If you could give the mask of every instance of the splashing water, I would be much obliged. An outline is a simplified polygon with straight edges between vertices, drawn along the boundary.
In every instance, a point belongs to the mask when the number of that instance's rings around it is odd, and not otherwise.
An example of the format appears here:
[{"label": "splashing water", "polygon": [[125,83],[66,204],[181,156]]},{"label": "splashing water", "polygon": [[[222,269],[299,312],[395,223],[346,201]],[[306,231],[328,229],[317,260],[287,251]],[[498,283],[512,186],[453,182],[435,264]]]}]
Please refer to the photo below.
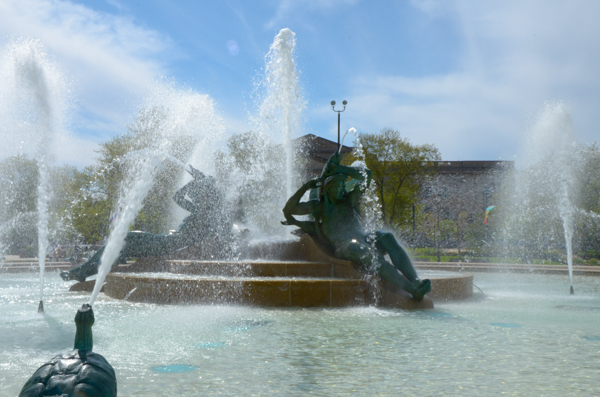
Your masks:
[{"label": "splashing water", "polygon": [[[132,167],[133,171],[128,176],[122,186],[122,192],[119,199],[119,216],[111,232],[104,252],[101,258],[101,264],[99,268],[98,275],[94,289],[90,298],[89,304],[93,305],[106,277],[112,266],[116,261],[124,245],[126,236],[137,215],[141,209],[143,204],[143,200],[151,189],[153,182],[152,174],[162,162],[161,156],[155,154],[154,156],[140,157]],[[160,146],[166,149],[168,142],[163,141]]]},{"label": "splashing water", "polygon": [[560,217],[563,229],[571,291],[573,290],[573,234],[576,209],[574,205],[579,189],[576,185],[576,177],[575,172],[579,164],[577,144],[574,142],[572,123],[569,113],[562,103],[546,103],[529,132],[525,146],[526,150],[527,167],[521,175],[519,183],[527,206],[549,208],[546,214],[554,212]]},{"label": "splashing water", "polygon": [[290,197],[293,193],[296,172],[293,168],[294,159],[293,155],[292,138],[299,135],[301,115],[305,105],[299,91],[297,74],[293,57],[296,43],[295,38],[295,33],[284,27],[275,38],[266,57],[267,61],[265,72],[265,78],[263,84],[267,90],[267,94],[260,107],[261,127],[262,132],[270,132],[271,136],[282,134],[286,157],[285,161],[286,167],[286,197]]},{"label": "splashing water", "polygon": [[[40,41],[31,39],[19,39],[9,45],[7,55],[2,68],[4,99],[9,101],[11,105],[3,109],[12,113],[12,122],[17,124],[11,127],[29,139],[21,142],[35,141],[35,155],[39,176],[37,203],[38,220],[37,224],[38,232],[38,263],[40,270],[40,301],[43,300],[45,263],[46,252],[48,248],[48,204],[51,195],[49,181],[49,165],[51,161],[51,145],[57,130],[60,126],[65,107],[65,84],[62,76],[55,65],[48,60]],[[13,83],[12,88],[8,82],[10,79]],[[25,146],[19,150],[28,150]]]},{"label": "splashing water", "polygon": [[154,94],[147,102],[146,109],[161,109],[157,112],[141,111],[143,115],[150,113],[152,118],[148,121],[145,117],[137,126],[146,138],[149,147],[121,160],[127,163],[127,171],[120,190],[118,209],[119,216],[114,223],[102,256],[94,289],[88,304],[93,305],[108,273],[117,260],[124,245],[128,231],[143,206],[143,201],[153,187],[155,175],[167,161],[180,165],[185,164],[174,156],[176,149],[175,143],[182,140],[192,147],[192,161],[197,168],[205,172],[213,173],[210,168],[214,162],[212,152],[215,142],[221,137],[223,130],[220,120],[214,113],[212,102],[208,96],[175,89],[172,85],[158,85]]},{"label": "splashing water", "polygon": [[254,92],[258,113],[250,117],[251,131],[230,138],[227,143],[228,153],[220,152],[216,174],[229,202],[234,203],[240,216],[235,223],[242,224],[250,230],[252,238],[257,240],[272,239],[278,240],[292,238],[288,230],[280,224],[281,211],[288,198],[295,191],[298,178],[298,162],[303,161],[294,156],[293,137],[300,135],[301,125],[301,116],[305,105],[300,93],[297,70],[294,63],[295,35],[290,29],[282,29],[276,36],[267,55],[264,76],[259,76]]},{"label": "splashing water", "polygon": [[[352,155],[357,159],[351,166],[359,169],[364,179],[360,183],[360,189],[364,192],[361,196],[361,207],[363,214],[362,222],[367,236],[367,242],[374,247],[376,239],[376,230],[383,228],[383,215],[380,202],[376,192],[376,186],[374,181],[367,185],[368,179],[367,168],[365,158],[364,150],[355,128],[351,128],[344,134],[344,138],[348,133],[352,133],[355,137],[355,146]],[[379,266],[376,262],[372,266]]]}]

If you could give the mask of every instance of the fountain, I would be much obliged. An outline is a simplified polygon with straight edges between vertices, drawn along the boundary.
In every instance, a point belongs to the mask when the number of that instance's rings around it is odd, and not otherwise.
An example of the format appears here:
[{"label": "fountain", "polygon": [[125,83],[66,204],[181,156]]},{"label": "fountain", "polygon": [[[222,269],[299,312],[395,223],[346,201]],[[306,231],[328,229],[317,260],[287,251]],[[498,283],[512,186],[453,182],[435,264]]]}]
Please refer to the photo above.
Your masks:
[{"label": "fountain", "polygon": [[292,144],[293,135],[299,133],[301,116],[304,105],[298,86],[298,77],[293,57],[296,44],[295,39],[295,33],[285,27],[277,34],[268,54],[265,70],[266,75],[262,84],[266,89],[266,94],[260,106],[260,117],[259,128],[277,135],[283,132],[285,153],[286,197],[290,197],[293,192],[295,175],[294,164],[294,154]]},{"label": "fountain", "polygon": [[[192,212],[174,233],[154,234],[128,230],[141,209],[145,198],[154,185],[153,176],[172,155],[173,141],[188,133],[189,126],[181,127],[179,119],[171,116],[172,111],[169,105],[156,105],[156,98],[166,96],[161,91],[147,109],[135,131],[134,139],[144,141],[143,149],[129,152],[120,162],[126,163],[125,178],[121,184],[117,221],[113,223],[107,243],[81,267],[62,274],[65,280],[74,279],[83,282],[88,276],[98,273],[89,303],[93,304],[107,278],[106,293],[111,296],[136,300],[168,302],[212,301],[215,294],[223,303],[271,304],[293,306],[332,306],[375,303],[403,307],[432,307],[431,301],[422,299],[431,289],[429,280],[425,280],[419,291],[395,271],[374,270],[401,289],[409,290],[418,301],[426,302],[418,306],[411,300],[388,290],[384,296],[379,296],[378,279],[362,276],[350,262],[335,265],[342,268],[334,271],[335,257],[326,254],[306,235],[301,242],[288,241],[275,244],[262,244],[263,253],[253,253],[252,243],[236,241],[230,237],[227,220],[220,221],[213,215],[226,213],[228,205],[218,204],[221,199],[207,191],[217,189],[206,185],[191,188],[189,183],[175,197],[175,201],[186,210]],[[298,92],[297,76],[293,60],[294,33],[284,28],[276,37],[268,56],[265,83],[267,94],[260,108],[261,120],[259,134],[265,135],[269,131],[284,130],[286,188],[290,191],[293,179],[291,142],[292,130],[299,127],[299,114],[303,105]],[[163,256],[159,270],[170,269],[169,274],[194,273],[209,276],[224,276],[224,268],[244,268],[245,272],[237,269],[232,280],[209,279],[193,280],[188,274],[175,280],[164,275],[137,276],[113,275],[107,279],[108,272],[128,257],[147,257]],[[214,245],[232,245],[237,247],[221,251],[228,252],[229,258],[204,252],[198,259],[219,259],[219,262],[189,263],[181,269],[182,265],[171,266],[168,256],[187,248],[187,254],[178,253],[179,258],[194,259],[188,251],[194,245],[207,246],[209,233],[218,237]],[[389,233],[376,244],[392,239],[395,249],[387,248],[396,266],[414,283],[418,278],[406,254]],[[259,276],[266,263],[249,263],[248,260],[263,260],[270,256],[271,261],[267,265],[275,269],[268,279],[251,280],[238,277]],[[251,162],[255,173],[262,173],[254,179],[268,180],[262,164],[266,157],[262,156]],[[202,179],[213,180],[191,167],[196,185]],[[244,212],[254,206],[262,201],[259,197],[242,204]],[[276,184],[270,181],[270,196],[281,197]],[[223,259],[238,259],[243,257],[247,262],[224,264]],[[304,279],[289,279],[296,274],[291,268],[304,275]],[[372,240],[370,250],[376,253],[374,233],[371,229]],[[309,297],[318,289],[323,290],[323,297]],[[321,262],[311,263],[309,256],[324,258]],[[378,265],[370,265],[365,268],[388,264],[382,257]],[[470,294],[469,277],[464,283]],[[139,273],[143,267],[134,266],[134,272]],[[186,192],[189,197],[198,196],[191,201],[186,200]],[[364,166],[359,173],[366,175],[367,170]],[[166,282],[168,293],[160,284]],[[287,263],[291,259],[304,263]],[[280,252],[283,245],[287,255]],[[222,291],[234,291],[230,295]],[[79,291],[83,287],[73,286]]]},{"label": "fountain", "polygon": [[[72,289],[56,274],[47,275],[46,301],[53,307],[41,316],[31,314],[33,278],[26,274],[0,273],[0,363],[9,363],[0,367],[0,395],[15,395],[39,365],[39,354],[57,354],[65,344],[73,308],[85,300],[94,305],[97,317],[95,345],[109,358],[119,379],[119,392],[128,395],[165,395],[177,390],[181,396],[217,392],[236,395],[377,394],[463,394],[467,390],[479,395],[496,395],[500,393],[560,393],[569,388],[575,393],[597,394],[595,348],[600,338],[597,331],[600,304],[595,277],[575,276],[579,294],[568,298],[558,292],[564,286],[559,276],[521,276],[477,274],[477,284],[486,294],[472,294],[473,275],[447,272],[419,272],[422,277],[431,279],[431,292],[420,302],[389,288],[376,276],[364,274],[358,264],[335,257],[327,245],[306,233],[298,239],[278,223],[285,204],[280,169],[289,169],[287,160],[272,155],[273,146],[264,130],[242,137],[243,143],[254,142],[249,148],[267,148],[235,161],[222,155],[211,156],[221,130],[208,99],[168,88],[169,94],[144,106],[165,116],[161,123],[153,123],[152,146],[135,152],[123,161],[131,176],[123,186],[117,220],[105,248],[91,299],[86,291]],[[188,163],[214,178],[222,189],[227,211],[243,213],[237,225],[240,232],[222,256],[192,247],[154,259],[119,264],[109,273],[127,241],[128,229],[165,162],[176,163],[179,171]],[[200,123],[188,103],[200,104],[208,121],[199,139],[210,136],[212,140],[196,144],[193,151],[212,151],[181,156],[173,151],[173,139],[188,135],[190,126]],[[368,179],[368,170],[355,163],[356,179]],[[172,225],[180,224],[182,215],[173,211]],[[182,178],[176,187],[187,186],[188,180]],[[294,187],[293,177],[285,188]]]},{"label": "fountain", "polygon": [[49,362],[41,366],[24,385],[19,396],[24,397],[33,397],[55,395],[113,397],[117,396],[117,383],[114,369],[103,356],[92,351],[93,346],[92,327],[94,323],[94,315],[91,305],[84,305],[78,311],[75,317],[75,322],[77,327],[74,344],[74,351],[54,358]]},{"label": "fountain", "polygon": [[[577,174],[582,167],[586,156],[586,147],[576,143],[574,138],[571,117],[563,103],[546,103],[525,136],[522,170],[518,172],[513,189],[507,189],[511,197],[502,197],[507,215],[502,227],[503,238],[510,242],[521,241],[532,241],[530,228],[535,229],[536,246],[527,248],[537,250],[541,250],[550,245],[561,246],[560,241],[555,240],[553,235],[548,236],[548,232],[561,232],[568,269],[570,294],[574,294],[573,277],[573,241],[576,218],[596,216],[577,207],[579,193],[582,189],[581,180]],[[511,246],[504,248],[510,253]],[[545,230],[539,230],[541,224]]]},{"label": "fountain", "polygon": [[38,311],[43,313],[43,303],[45,260],[48,246],[48,205],[50,196],[49,173],[49,167],[51,160],[51,154],[49,150],[57,130],[61,128],[61,123],[64,111],[65,95],[65,85],[64,80],[56,66],[49,61],[39,40],[28,40],[22,39],[14,41],[10,46],[6,58],[3,63],[4,69],[1,74],[4,78],[13,82],[12,86],[5,81],[3,94],[7,103],[13,104],[13,106],[3,110],[12,113],[11,120],[18,120],[16,125],[9,123],[9,128],[14,128],[12,134],[20,134],[35,143],[35,157],[38,169],[39,179],[37,190],[38,265],[40,270],[40,299]]}]

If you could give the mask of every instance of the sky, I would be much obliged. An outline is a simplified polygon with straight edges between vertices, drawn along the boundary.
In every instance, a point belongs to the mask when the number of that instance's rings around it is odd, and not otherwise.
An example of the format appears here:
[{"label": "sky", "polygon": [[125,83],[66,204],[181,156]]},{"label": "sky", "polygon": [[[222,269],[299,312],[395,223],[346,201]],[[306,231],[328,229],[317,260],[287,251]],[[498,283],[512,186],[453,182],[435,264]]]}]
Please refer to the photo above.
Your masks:
[{"label": "sky", "polygon": [[331,100],[349,102],[342,116],[342,131],[354,126],[359,132],[376,133],[387,127],[397,130],[414,144],[430,143],[438,147],[444,160],[514,160],[522,153],[523,137],[547,103],[562,102],[570,112],[577,141],[586,144],[598,141],[600,117],[600,1],[545,1],[329,0],[186,1],[182,0],[0,0],[0,53],[18,38],[38,38],[67,81],[72,104],[59,155],[61,161],[81,167],[93,163],[99,143],[124,132],[159,81],[211,97],[227,136],[252,129],[249,119],[257,112],[255,85],[264,75],[265,57],[276,34],[285,27],[294,31],[296,40],[295,60],[305,104],[302,127],[297,136],[309,133],[337,141],[337,117],[329,104]]}]

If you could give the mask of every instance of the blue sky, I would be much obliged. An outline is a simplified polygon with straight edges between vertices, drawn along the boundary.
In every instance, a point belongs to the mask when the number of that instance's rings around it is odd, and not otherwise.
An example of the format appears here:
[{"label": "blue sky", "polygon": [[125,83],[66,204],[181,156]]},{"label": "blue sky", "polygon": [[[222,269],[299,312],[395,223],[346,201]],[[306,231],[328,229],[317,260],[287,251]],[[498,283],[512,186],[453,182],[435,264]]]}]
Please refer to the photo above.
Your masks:
[{"label": "blue sky", "polygon": [[6,0],[0,1],[0,49],[16,37],[40,38],[50,57],[58,64],[72,87],[75,106],[70,118],[68,143],[64,143],[60,157],[64,161],[80,166],[91,163],[98,143],[124,131],[158,79],[171,79],[179,87],[210,95],[229,135],[251,129],[247,117],[257,110],[253,98],[254,82],[260,78],[273,37],[284,27],[296,33],[296,62],[306,106],[303,133],[311,133],[336,140],[336,118],[328,102],[345,99],[350,103],[342,118],[342,129],[353,127],[362,132],[377,132],[384,128],[395,128],[414,143],[434,143],[440,150],[444,160],[475,160],[514,159],[521,151],[522,137],[546,102],[564,101],[572,116],[577,140],[583,143],[598,141],[600,120],[600,1],[439,1],[435,0],[389,1],[380,0],[166,1],[96,0],[92,1]]}]

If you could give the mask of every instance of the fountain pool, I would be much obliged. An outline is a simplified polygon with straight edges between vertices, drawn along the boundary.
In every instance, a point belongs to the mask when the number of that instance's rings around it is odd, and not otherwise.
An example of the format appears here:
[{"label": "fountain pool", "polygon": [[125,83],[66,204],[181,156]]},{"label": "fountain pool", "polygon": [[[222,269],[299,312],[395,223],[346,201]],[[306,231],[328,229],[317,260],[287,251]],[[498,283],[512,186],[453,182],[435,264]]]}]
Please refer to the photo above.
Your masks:
[{"label": "fountain pool", "polygon": [[[117,371],[119,396],[276,395],[500,395],[600,395],[600,327],[600,277],[574,276],[579,291],[573,296],[565,295],[568,281],[564,276],[511,274],[475,273],[474,281],[486,294],[476,293],[470,300],[437,304],[434,310],[408,312],[367,307],[339,309],[271,309],[228,306],[171,306],[135,303],[111,299],[102,294],[95,302],[94,350],[105,356]],[[0,274],[0,395],[16,395],[29,376],[44,362],[72,347],[75,330],[73,319],[76,309],[89,299],[89,294],[72,292],[55,272],[47,275],[47,313],[42,316],[34,312],[38,299],[39,277],[32,274]]]}]

